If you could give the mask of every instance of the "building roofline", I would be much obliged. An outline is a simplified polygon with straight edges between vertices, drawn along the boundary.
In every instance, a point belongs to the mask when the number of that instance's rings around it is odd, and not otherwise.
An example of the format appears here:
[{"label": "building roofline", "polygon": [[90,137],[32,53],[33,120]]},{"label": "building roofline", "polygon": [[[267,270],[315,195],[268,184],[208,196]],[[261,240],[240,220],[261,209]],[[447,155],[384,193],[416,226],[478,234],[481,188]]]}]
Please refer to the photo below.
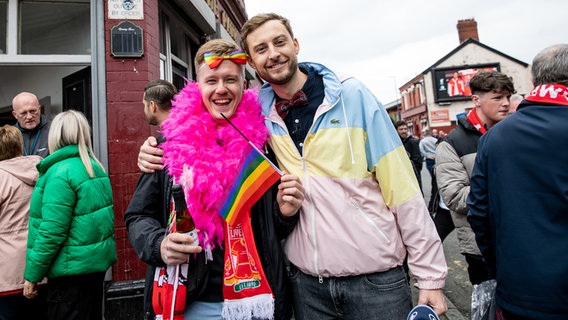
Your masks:
[{"label": "building roofline", "polygon": [[468,45],[471,44],[477,45],[499,55],[505,58],[515,62],[525,67],[525,68],[529,66],[529,64],[525,62],[521,61],[493,48],[478,41],[473,38],[469,38],[463,42],[458,46],[444,56],[422,72],[422,74],[426,74],[438,66],[450,57]]}]

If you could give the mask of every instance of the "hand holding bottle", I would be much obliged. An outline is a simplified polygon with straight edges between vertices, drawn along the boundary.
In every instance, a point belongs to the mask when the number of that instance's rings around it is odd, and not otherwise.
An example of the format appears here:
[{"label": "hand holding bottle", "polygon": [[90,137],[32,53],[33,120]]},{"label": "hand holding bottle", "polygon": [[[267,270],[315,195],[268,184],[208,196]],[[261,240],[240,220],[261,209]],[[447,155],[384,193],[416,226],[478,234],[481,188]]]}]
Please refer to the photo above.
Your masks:
[{"label": "hand holding bottle", "polygon": [[168,234],[161,243],[160,249],[162,260],[169,265],[176,265],[187,262],[190,254],[193,253],[197,253],[202,251],[202,247],[199,246],[199,242],[193,219],[188,211],[183,191],[180,185],[174,184],[172,187],[172,194],[174,201],[176,216],[176,231],[178,232]]}]

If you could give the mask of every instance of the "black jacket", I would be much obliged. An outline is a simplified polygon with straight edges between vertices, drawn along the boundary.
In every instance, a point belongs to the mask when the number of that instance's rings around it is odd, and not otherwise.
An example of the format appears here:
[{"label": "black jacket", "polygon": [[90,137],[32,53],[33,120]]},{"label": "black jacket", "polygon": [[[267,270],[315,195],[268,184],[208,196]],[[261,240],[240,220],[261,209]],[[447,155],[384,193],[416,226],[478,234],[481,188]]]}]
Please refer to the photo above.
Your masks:
[{"label": "black jacket", "polygon": [[[165,169],[151,174],[141,174],[133,196],[127,209],[124,217],[130,241],[140,259],[148,264],[145,289],[145,316],[150,320],[153,314],[151,303],[151,293],[155,268],[164,264],[160,255],[160,245],[165,235],[166,225],[169,213],[172,182]],[[251,208],[251,223],[259,256],[266,276],[275,297],[275,319],[280,320],[290,319],[292,311],[291,306],[291,294],[287,278],[286,261],[280,241],[289,234],[297,221],[297,215],[292,218],[283,217],[279,211],[276,201],[277,183]],[[222,301],[222,291],[207,286],[210,280],[214,283],[220,283],[223,266],[209,262],[205,264],[204,252],[200,252],[195,259],[191,259],[187,286],[188,296],[188,301],[200,300],[209,301],[213,300]],[[219,250],[214,250],[215,261],[223,261],[223,253]],[[220,268],[221,272],[211,272],[211,270]]]}]

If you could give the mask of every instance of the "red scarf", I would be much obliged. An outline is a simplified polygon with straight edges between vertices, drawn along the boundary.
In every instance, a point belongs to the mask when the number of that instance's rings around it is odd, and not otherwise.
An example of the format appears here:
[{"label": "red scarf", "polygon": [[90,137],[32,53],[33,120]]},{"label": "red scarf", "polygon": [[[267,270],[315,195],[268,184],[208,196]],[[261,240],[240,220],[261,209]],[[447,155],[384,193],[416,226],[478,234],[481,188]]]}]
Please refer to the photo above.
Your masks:
[{"label": "red scarf", "polygon": [[547,103],[561,105],[568,105],[568,89],[566,86],[559,84],[544,84],[534,88],[530,93],[525,99],[525,100],[538,103]]},{"label": "red scarf", "polygon": [[467,115],[467,119],[469,123],[473,125],[477,130],[483,134],[484,134],[488,131],[487,130],[477,114],[477,108],[473,108]]},{"label": "red scarf", "polygon": [[[230,185],[247,145],[247,141],[226,121],[214,119],[203,105],[200,91],[196,83],[188,83],[182,91],[175,97],[169,117],[162,125],[162,133],[167,140],[161,145],[164,152],[164,163],[175,182],[183,186],[189,211],[192,215],[199,233],[199,240],[206,252],[219,245],[225,247],[225,264],[223,295],[223,319],[273,318],[274,308],[274,301],[272,293],[263,271],[256,249],[250,223],[250,212],[240,212],[234,227],[228,227],[217,211],[217,205]],[[257,147],[262,148],[268,136],[256,91],[246,90],[231,120]],[[185,288],[178,287],[178,294],[185,293]],[[176,305],[176,309],[185,308],[185,300],[182,307]],[[168,313],[163,312],[165,320]]]},{"label": "red scarf", "polygon": [[[188,263],[176,266],[157,267],[155,271],[152,295],[152,305],[156,316],[156,320],[168,319],[172,320],[183,320],[186,301],[186,283],[188,275]],[[173,203],[169,206],[172,208],[167,226],[166,235],[176,231],[175,216],[175,210],[173,210]]]}]

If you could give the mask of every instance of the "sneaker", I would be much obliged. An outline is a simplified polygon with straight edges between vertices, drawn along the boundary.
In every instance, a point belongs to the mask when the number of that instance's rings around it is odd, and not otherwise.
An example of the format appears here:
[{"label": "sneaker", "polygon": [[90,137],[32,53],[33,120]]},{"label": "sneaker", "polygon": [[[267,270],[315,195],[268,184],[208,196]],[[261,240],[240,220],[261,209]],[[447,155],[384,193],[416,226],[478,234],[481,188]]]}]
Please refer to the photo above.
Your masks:
[{"label": "sneaker", "polygon": [[407,318],[407,320],[440,320],[439,318],[435,312],[430,306],[424,305],[416,305],[410,312]]}]

